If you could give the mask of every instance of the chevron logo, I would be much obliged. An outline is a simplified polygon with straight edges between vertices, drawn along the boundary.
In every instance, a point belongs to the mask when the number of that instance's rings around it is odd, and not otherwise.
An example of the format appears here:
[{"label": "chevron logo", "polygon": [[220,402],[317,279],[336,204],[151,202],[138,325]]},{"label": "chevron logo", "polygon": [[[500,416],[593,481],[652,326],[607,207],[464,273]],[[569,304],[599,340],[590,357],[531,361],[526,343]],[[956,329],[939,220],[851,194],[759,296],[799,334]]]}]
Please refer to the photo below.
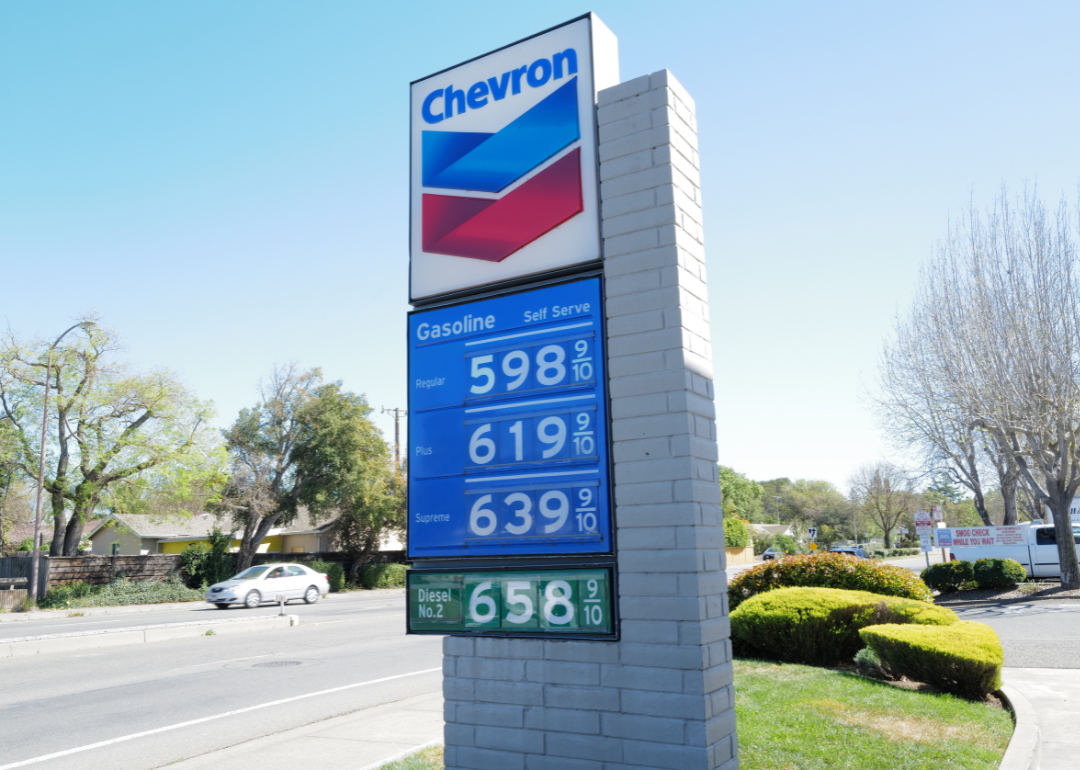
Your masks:
[{"label": "chevron logo", "polygon": [[[581,183],[581,151],[576,148],[500,197],[484,198],[423,193],[422,198],[422,247],[427,252],[499,262],[584,210]],[[423,131],[421,180],[425,188],[501,193],[580,139],[576,76],[496,133]]]}]

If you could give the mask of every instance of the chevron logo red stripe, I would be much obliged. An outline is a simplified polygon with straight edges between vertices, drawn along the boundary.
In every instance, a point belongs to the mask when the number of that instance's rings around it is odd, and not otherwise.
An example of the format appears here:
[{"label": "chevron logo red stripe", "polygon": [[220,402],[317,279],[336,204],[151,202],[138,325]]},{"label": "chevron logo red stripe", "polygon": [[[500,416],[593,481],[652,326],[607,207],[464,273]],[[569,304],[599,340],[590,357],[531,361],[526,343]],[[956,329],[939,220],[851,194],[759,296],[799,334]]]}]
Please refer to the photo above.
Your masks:
[{"label": "chevron logo red stripe", "polygon": [[577,148],[499,200],[427,194],[423,195],[423,249],[428,252],[499,262],[569,219],[583,210],[580,149]]}]

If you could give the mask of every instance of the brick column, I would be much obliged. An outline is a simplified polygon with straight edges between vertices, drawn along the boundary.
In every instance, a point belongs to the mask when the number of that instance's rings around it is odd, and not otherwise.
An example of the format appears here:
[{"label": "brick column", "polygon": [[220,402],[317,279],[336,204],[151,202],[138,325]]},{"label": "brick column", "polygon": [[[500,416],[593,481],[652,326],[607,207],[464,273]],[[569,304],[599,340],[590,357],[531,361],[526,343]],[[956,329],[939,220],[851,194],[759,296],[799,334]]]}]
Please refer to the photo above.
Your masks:
[{"label": "brick column", "polygon": [[450,770],[619,770],[634,768],[734,770],[738,767],[713,398],[694,102],[666,70],[601,91],[598,102],[609,368],[614,459],[621,639],[618,643],[450,637],[444,641],[446,767]]}]

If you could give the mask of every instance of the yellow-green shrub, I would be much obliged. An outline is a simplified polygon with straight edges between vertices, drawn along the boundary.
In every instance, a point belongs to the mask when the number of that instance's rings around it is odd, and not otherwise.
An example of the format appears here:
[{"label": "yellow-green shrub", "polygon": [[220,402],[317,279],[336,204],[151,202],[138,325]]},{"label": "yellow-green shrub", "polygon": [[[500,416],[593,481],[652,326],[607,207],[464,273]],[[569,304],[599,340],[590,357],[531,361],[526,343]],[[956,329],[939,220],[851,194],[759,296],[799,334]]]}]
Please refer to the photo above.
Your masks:
[{"label": "yellow-green shrub", "polygon": [[740,573],[729,582],[728,592],[730,607],[735,608],[754,595],[779,588],[800,587],[816,587],[862,591],[923,601],[931,601],[934,595],[923,581],[911,571],[900,567],[838,553],[824,553],[811,555],[787,556],[777,561],[766,562]]},{"label": "yellow-green shrub", "polygon": [[876,654],[890,673],[929,684],[941,690],[972,699],[979,699],[1000,688],[1003,652],[996,633],[986,624],[964,621],[945,626],[881,625],[865,627],[859,632],[862,639]]},{"label": "yellow-green shrub", "polygon": [[873,625],[911,623],[945,626],[959,622],[957,616],[950,610],[925,602],[864,592],[824,588],[784,588],[757,594],[744,602],[730,614],[732,640],[737,652],[814,665],[829,665],[852,659],[862,646],[858,630]]}]

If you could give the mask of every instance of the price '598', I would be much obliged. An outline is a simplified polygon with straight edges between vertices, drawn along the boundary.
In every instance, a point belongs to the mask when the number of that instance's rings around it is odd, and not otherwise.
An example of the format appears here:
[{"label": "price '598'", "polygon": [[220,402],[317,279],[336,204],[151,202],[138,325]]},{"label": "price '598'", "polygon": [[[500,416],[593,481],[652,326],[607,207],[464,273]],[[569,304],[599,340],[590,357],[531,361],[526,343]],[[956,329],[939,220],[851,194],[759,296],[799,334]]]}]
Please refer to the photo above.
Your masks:
[{"label": "price '598'", "polygon": [[595,370],[592,352],[592,338],[584,338],[558,343],[541,343],[505,352],[471,356],[470,373],[472,380],[469,392],[472,397],[506,394],[590,382],[595,379]]}]

